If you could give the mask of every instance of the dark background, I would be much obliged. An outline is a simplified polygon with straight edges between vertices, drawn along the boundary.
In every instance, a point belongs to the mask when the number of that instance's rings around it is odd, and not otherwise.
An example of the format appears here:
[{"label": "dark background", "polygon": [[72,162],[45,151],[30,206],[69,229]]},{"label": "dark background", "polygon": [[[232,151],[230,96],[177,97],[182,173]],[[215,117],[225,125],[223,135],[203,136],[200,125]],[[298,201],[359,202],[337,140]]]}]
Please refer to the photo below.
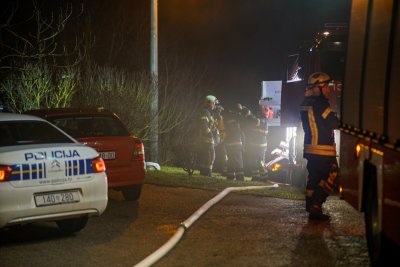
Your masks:
[{"label": "dark background", "polygon": [[197,0],[193,1],[175,0],[159,0],[159,16],[160,46],[169,48],[168,53],[180,54],[184,50],[199,66],[203,66],[207,71],[207,78],[213,82],[209,92],[214,94],[222,100],[241,102],[249,106],[256,105],[261,94],[261,81],[270,80],[284,80],[286,68],[285,63],[286,56],[292,53],[305,42],[311,41],[315,33],[323,27],[324,23],[343,23],[348,22],[349,16],[350,1],[344,0],[337,1],[329,0],[253,0],[249,1],[241,0]]},{"label": "dark background", "polygon": [[[198,78],[202,92],[216,95],[222,103],[240,102],[250,107],[257,105],[261,90],[261,82],[267,80],[282,80],[285,75],[285,62],[286,56],[296,51],[298,47],[312,39],[314,34],[323,27],[324,23],[339,23],[348,22],[351,0],[170,0],[158,0],[158,19],[159,31],[158,46],[160,76],[169,67],[171,71],[171,62],[191,71]],[[96,39],[91,52],[91,57],[100,64],[117,66],[131,70],[149,69],[150,25],[150,0],[72,0],[68,1],[56,0],[37,0],[38,4],[44,11],[45,16],[49,18],[68,3],[72,3],[73,13],[66,28],[63,42],[73,43],[75,36],[91,35]],[[3,24],[11,3],[20,7],[14,22],[22,22],[21,18],[28,18],[32,7],[32,0],[1,1],[0,17]],[[24,25],[22,29],[28,31],[29,27]],[[4,32],[0,37],[4,40]]]}]

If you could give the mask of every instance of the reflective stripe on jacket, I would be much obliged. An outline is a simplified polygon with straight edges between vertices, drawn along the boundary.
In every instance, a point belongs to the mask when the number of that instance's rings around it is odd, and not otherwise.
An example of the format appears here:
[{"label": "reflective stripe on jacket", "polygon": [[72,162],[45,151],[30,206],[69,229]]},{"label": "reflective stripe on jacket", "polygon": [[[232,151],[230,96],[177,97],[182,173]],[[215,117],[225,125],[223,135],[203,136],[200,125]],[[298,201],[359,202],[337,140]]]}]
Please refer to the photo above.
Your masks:
[{"label": "reflective stripe on jacket", "polygon": [[304,134],[304,157],[307,157],[307,154],[327,156],[336,156],[336,146],[334,140],[334,129],[338,127],[338,119],[333,111],[330,107],[328,100],[322,96],[306,96],[300,107],[300,113]]}]

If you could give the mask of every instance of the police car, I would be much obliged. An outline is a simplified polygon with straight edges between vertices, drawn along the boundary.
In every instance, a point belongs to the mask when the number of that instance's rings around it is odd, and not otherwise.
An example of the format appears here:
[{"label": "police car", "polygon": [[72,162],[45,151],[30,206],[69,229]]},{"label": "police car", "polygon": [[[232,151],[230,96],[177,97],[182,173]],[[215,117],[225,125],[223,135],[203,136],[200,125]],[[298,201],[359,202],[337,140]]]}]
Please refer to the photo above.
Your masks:
[{"label": "police car", "polygon": [[108,187],[104,161],[94,149],[81,144],[61,130],[47,121],[34,116],[8,113],[0,113],[0,228],[41,221],[55,221],[61,231],[68,233],[77,232],[85,227],[89,217],[101,215],[106,208],[108,199]]},{"label": "police car", "polygon": [[34,115],[45,119],[58,127],[73,137],[78,141],[97,150],[105,162],[107,170],[108,184],[109,188],[120,191],[126,200],[133,201],[139,200],[146,175],[146,167],[151,167],[145,161],[144,146],[142,141],[136,136],[132,135],[124,122],[113,112],[100,108],[55,108],[51,109],[43,109],[26,111],[26,114]]}]

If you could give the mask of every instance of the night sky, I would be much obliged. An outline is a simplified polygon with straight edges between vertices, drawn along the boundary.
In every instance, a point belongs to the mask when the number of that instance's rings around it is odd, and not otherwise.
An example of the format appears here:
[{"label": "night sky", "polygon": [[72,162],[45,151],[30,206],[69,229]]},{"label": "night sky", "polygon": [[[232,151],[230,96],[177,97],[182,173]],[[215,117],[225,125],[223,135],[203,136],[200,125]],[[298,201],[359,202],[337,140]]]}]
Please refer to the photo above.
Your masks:
[{"label": "night sky", "polygon": [[192,57],[198,66],[203,66],[206,70],[206,78],[212,80],[212,85],[208,92],[216,95],[222,102],[227,101],[241,102],[249,106],[256,104],[260,96],[262,80],[282,80],[285,69],[284,62],[286,55],[291,53],[306,40],[310,40],[315,32],[321,29],[324,23],[342,23],[348,21],[348,13],[350,1],[346,0],[183,0],[159,0],[159,18],[160,46],[167,46],[169,52]]}]

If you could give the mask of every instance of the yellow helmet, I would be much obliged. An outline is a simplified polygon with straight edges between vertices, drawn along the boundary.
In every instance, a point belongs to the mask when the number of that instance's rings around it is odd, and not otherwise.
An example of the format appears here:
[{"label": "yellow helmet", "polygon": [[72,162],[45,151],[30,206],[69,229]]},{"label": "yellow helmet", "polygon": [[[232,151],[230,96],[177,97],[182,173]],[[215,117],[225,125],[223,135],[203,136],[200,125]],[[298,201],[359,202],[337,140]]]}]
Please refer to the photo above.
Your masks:
[{"label": "yellow helmet", "polygon": [[332,81],[332,78],[327,74],[323,72],[316,72],[312,74],[311,74],[308,79],[307,88],[311,88],[310,89],[317,86],[321,86],[321,87],[325,84],[327,84]]}]

